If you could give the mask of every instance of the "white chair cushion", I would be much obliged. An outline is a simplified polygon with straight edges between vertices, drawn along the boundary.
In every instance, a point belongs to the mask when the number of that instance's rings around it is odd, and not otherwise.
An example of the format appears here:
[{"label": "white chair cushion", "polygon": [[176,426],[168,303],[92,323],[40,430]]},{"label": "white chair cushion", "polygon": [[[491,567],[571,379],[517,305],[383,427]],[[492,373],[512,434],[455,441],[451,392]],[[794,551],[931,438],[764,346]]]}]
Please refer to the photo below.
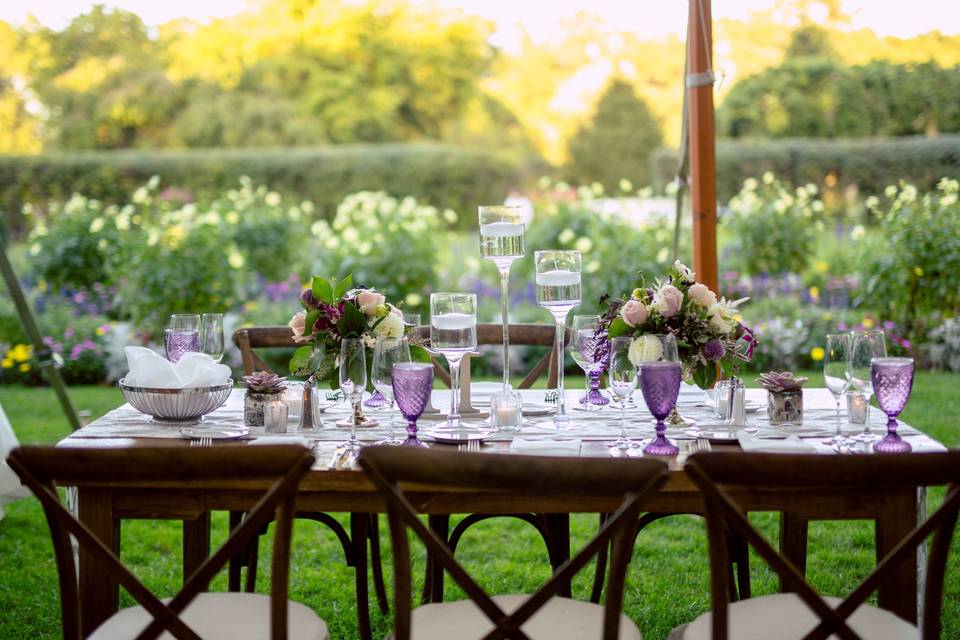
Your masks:
[{"label": "white chair cushion", "polygon": [[[604,611],[603,605],[563,598],[553,597],[522,626],[522,630],[533,640],[584,640],[601,637]],[[412,613],[412,640],[472,640],[482,638],[495,627],[484,613],[470,600],[430,604],[417,607]],[[500,608],[509,613],[519,608],[528,596],[524,595],[499,595],[491,598]],[[635,624],[625,615],[620,616],[620,640],[641,640],[641,635]]]},{"label": "white chair cushion", "polygon": [[[775,638],[782,640],[801,639],[819,623],[820,619],[796,594],[783,593],[756,597],[732,603],[728,607],[729,635],[730,640],[768,640]],[[862,604],[848,619],[851,628],[863,638],[871,640],[917,640],[920,636],[918,629],[891,612]],[[707,612],[688,624],[679,638],[683,640],[711,640],[711,613]],[[834,597],[823,597],[824,601],[835,609],[842,600]],[[836,640],[836,634],[830,636],[830,640]]]},{"label": "white chair cushion", "polygon": [[[251,593],[201,593],[190,603],[181,616],[182,620],[204,640],[222,639],[227,640],[267,640],[270,636],[270,599],[268,595]],[[122,609],[106,621],[90,636],[88,640],[129,640],[136,637],[153,618],[140,606]],[[310,609],[302,604],[290,600],[288,611],[288,640],[329,640],[326,623]],[[166,632],[158,637],[162,640],[175,640],[172,635]]]}]

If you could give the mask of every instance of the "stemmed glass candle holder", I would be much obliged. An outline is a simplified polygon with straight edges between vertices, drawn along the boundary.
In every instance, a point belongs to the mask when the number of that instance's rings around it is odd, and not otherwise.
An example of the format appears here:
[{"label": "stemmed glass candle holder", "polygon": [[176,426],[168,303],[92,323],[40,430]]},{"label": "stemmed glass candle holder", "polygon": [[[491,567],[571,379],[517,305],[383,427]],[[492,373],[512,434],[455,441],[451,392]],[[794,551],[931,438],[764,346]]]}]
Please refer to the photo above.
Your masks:
[{"label": "stemmed glass candle holder", "polygon": [[433,293],[430,300],[431,310],[431,349],[445,356],[449,365],[451,381],[451,405],[447,420],[447,427],[451,429],[459,429],[463,426],[459,412],[460,390],[460,366],[463,356],[475,350],[477,346],[476,313],[476,295],[463,293]]},{"label": "stemmed glass candle holder", "polygon": [[429,363],[407,362],[393,364],[392,384],[394,397],[401,413],[408,422],[407,429],[408,437],[400,446],[410,446],[424,447],[428,446],[417,438],[417,421],[429,402],[433,384],[433,366]]},{"label": "stemmed glass candle holder", "polygon": [[870,432],[870,399],[874,391],[872,381],[872,359],[886,357],[885,333],[881,330],[870,330],[868,331],[855,331],[851,333],[850,344],[850,353],[848,361],[848,377],[850,388],[863,396],[866,403],[866,414],[863,431],[852,438],[857,441],[867,443],[877,440],[880,437]]},{"label": "stemmed glass candle holder", "polygon": [[581,255],[579,251],[555,250],[535,251],[536,287],[537,303],[551,312],[556,322],[557,392],[557,406],[555,420],[557,432],[569,427],[569,417],[566,412],[564,385],[564,345],[566,317],[570,310],[581,303]]},{"label": "stemmed glass candle holder", "polygon": [[362,396],[367,384],[367,374],[364,342],[358,338],[344,338],[341,343],[339,374],[340,387],[351,403],[353,415],[350,421],[351,432],[349,441],[345,445],[346,450],[357,453],[362,445],[356,436],[357,417],[359,413]]},{"label": "stemmed glass candle holder", "polygon": [[201,317],[197,314],[174,314],[170,316],[169,323],[164,335],[167,359],[175,364],[186,352],[200,352],[200,329]]},{"label": "stemmed glass candle holder", "polygon": [[619,337],[612,341],[610,347],[610,361],[608,369],[609,387],[620,407],[621,412],[620,431],[620,436],[610,447],[612,455],[625,456],[635,444],[627,438],[625,415],[627,398],[632,395],[638,385],[638,368],[630,358],[630,348],[632,341],[630,337]]},{"label": "stemmed glass candle holder", "polygon": [[395,438],[395,429],[394,412],[395,400],[393,390],[393,364],[411,362],[411,354],[407,338],[390,338],[378,337],[374,348],[371,375],[374,387],[390,404],[390,434],[388,439],[377,444],[400,444],[403,440]]},{"label": "stemmed glass candle holder", "polygon": [[679,454],[679,448],[666,438],[664,420],[676,406],[681,380],[681,370],[676,341],[673,335],[651,335],[647,334],[634,338],[641,343],[631,345],[632,360],[640,367],[640,386],[647,408],[656,420],[656,437],[644,447],[643,452],[648,455],[671,456]]},{"label": "stemmed glass candle holder", "polygon": [[896,418],[902,411],[911,393],[914,376],[914,362],[912,358],[877,357],[871,361],[871,374],[873,389],[876,394],[878,404],[888,417],[887,435],[874,444],[874,450],[883,453],[902,453],[911,451],[913,447],[896,432],[898,424]]},{"label": "stemmed glass candle holder", "polygon": [[599,390],[600,379],[606,358],[609,345],[607,334],[600,329],[600,316],[594,315],[575,315],[571,325],[572,343],[571,354],[574,360],[583,370],[586,376],[586,393],[579,401],[583,409],[589,411],[597,411],[610,402]]},{"label": "stemmed glass candle holder", "polygon": [[849,445],[850,439],[843,436],[842,432],[840,400],[847,390],[849,385],[849,366],[851,351],[851,336],[847,334],[827,334],[823,362],[825,383],[827,388],[834,397],[836,404],[836,432],[834,436],[823,442],[835,447]]},{"label": "stemmed glass candle holder", "polygon": [[224,318],[222,313],[203,313],[201,322],[200,348],[202,352],[210,355],[213,360],[218,363],[222,360],[224,353]]},{"label": "stemmed glass candle holder", "polygon": [[521,258],[525,255],[524,240],[524,226],[519,206],[479,206],[479,215],[480,255],[485,259],[492,261],[498,268],[500,279],[500,286],[503,356],[503,391],[510,389],[509,376],[509,322],[508,318],[509,288],[509,273],[513,261]]}]

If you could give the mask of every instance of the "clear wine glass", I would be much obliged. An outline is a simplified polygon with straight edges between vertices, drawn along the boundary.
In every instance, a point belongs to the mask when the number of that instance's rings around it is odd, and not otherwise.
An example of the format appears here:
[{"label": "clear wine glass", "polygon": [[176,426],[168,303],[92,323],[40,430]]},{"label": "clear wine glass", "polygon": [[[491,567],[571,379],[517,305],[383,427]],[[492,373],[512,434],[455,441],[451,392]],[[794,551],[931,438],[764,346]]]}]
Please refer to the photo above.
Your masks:
[{"label": "clear wine glass", "polygon": [[340,387],[351,403],[352,410],[350,439],[345,445],[346,450],[357,453],[362,445],[356,436],[356,417],[360,410],[359,406],[365,389],[367,385],[366,350],[362,340],[358,338],[344,338],[341,343],[339,373],[339,381]]},{"label": "clear wine glass", "polygon": [[496,206],[480,206],[478,210],[479,220],[480,253],[483,258],[492,261],[499,271],[500,281],[503,357],[503,391],[508,391],[510,387],[509,376],[509,321],[508,317],[509,289],[509,272],[513,261],[521,258],[525,255],[524,240],[524,227],[520,206],[500,205]]},{"label": "clear wine glass", "polygon": [[630,337],[618,337],[611,341],[610,350],[610,359],[608,370],[609,388],[617,401],[621,412],[620,437],[610,445],[611,456],[626,456],[628,451],[633,448],[635,443],[627,438],[625,416],[627,400],[637,388],[639,376],[638,366],[630,359],[630,349],[632,341]]},{"label": "clear wine glass", "polygon": [[868,331],[855,331],[851,333],[851,339],[848,374],[849,387],[865,396],[867,411],[863,432],[852,437],[855,441],[868,443],[876,440],[880,437],[870,432],[870,399],[874,392],[872,382],[872,359],[877,358],[882,358],[887,356],[884,331],[880,330],[870,330]]},{"label": "clear wine glass", "polygon": [[572,337],[571,354],[575,363],[583,369],[586,379],[586,392],[579,402],[583,409],[587,411],[597,411],[609,403],[609,399],[604,396],[599,390],[600,377],[603,369],[603,352],[608,343],[607,333],[601,330],[600,315],[574,315],[571,324],[571,333]]},{"label": "clear wine glass", "polygon": [[827,334],[823,363],[825,384],[830,393],[834,396],[836,405],[836,434],[823,442],[835,447],[848,445],[852,441],[842,434],[841,411],[841,399],[849,387],[848,366],[851,353],[851,336],[847,334]]},{"label": "clear wine glass", "polygon": [[406,337],[396,338],[378,337],[374,349],[372,358],[371,373],[373,385],[389,403],[390,409],[390,430],[388,439],[377,444],[400,444],[403,440],[395,436],[395,399],[393,391],[393,365],[397,363],[408,363],[412,361],[409,343]]},{"label": "clear wine glass", "polygon": [[676,340],[673,335],[661,335],[645,334],[635,338],[631,346],[631,359],[640,368],[640,386],[647,408],[656,420],[656,437],[642,449],[645,455],[672,456],[679,454],[679,448],[666,438],[664,420],[676,406],[681,380],[681,368]]},{"label": "clear wine glass", "polygon": [[169,319],[168,327],[164,334],[166,354],[169,361],[176,363],[186,352],[200,352],[200,326],[201,318],[199,314],[172,314]]},{"label": "clear wine glass", "polygon": [[421,314],[414,312],[404,312],[402,315],[404,327],[404,335],[411,339],[419,339],[419,329],[421,322]]},{"label": "clear wine glass", "polygon": [[878,404],[888,417],[886,436],[875,443],[874,450],[883,453],[904,453],[912,450],[912,446],[897,433],[897,417],[905,406],[912,390],[915,364],[912,358],[878,357],[872,360],[871,367],[872,384],[877,397]]},{"label": "clear wine glass", "polygon": [[581,303],[581,255],[580,251],[551,250],[535,252],[536,286],[537,304],[549,310],[556,320],[557,402],[555,424],[557,432],[569,428],[569,417],[566,412],[564,385],[564,344],[566,317],[570,310]]},{"label": "clear wine glass", "polygon": [[451,407],[447,419],[447,428],[459,430],[463,425],[459,412],[460,396],[460,366],[463,356],[475,350],[477,346],[476,313],[476,295],[463,293],[433,293],[430,300],[431,314],[431,349],[445,356],[449,365],[451,381]]},{"label": "clear wine glass", "polygon": [[200,340],[201,351],[211,356],[215,362],[220,362],[224,355],[224,318],[222,313],[204,313],[201,320],[201,333]]}]

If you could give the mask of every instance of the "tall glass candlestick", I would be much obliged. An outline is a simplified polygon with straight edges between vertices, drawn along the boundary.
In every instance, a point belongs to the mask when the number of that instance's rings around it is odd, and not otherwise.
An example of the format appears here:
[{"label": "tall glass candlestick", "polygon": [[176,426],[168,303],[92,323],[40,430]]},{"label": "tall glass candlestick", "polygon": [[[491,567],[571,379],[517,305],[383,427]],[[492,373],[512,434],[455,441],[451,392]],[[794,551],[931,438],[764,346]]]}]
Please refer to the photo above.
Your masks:
[{"label": "tall glass candlestick", "polygon": [[503,330],[503,386],[505,392],[509,389],[509,322],[508,318],[509,288],[509,274],[512,262],[524,256],[524,227],[519,206],[479,206],[480,257],[491,261],[497,266],[500,277],[501,314]]},{"label": "tall glass candlestick", "polygon": [[555,420],[557,430],[560,431],[569,426],[569,417],[566,413],[565,406],[564,377],[564,344],[566,317],[570,310],[581,302],[581,256],[580,251],[551,250],[535,252],[536,284],[537,303],[551,312],[556,322],[557,392],[557,408]]},{"label": "tall glass candlestick", "polygon": [[460,391],[460,364],[464,355],[475,350],[477,345],[476,316],[476,295],[463,293],[433,293],[430,300],[431,318],[431,348],[445,356],[449,365],[451,381],[451,407],[447,419],[447,427],[458,430],[462,425],[459,409]]}]

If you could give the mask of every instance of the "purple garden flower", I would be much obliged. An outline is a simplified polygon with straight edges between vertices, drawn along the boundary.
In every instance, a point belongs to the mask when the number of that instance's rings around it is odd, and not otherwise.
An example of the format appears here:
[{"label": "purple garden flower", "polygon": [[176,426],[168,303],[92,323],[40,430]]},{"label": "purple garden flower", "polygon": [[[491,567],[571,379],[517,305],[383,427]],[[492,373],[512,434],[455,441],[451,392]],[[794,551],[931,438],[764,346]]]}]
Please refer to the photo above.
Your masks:
[{"label": "purple garden flower", "polygon": [[714,362],[721,359],[725,355],[726,350],[721,340],[717,339],[711,339],[704,344],[701,350],[702,355],[707,361]]}]

